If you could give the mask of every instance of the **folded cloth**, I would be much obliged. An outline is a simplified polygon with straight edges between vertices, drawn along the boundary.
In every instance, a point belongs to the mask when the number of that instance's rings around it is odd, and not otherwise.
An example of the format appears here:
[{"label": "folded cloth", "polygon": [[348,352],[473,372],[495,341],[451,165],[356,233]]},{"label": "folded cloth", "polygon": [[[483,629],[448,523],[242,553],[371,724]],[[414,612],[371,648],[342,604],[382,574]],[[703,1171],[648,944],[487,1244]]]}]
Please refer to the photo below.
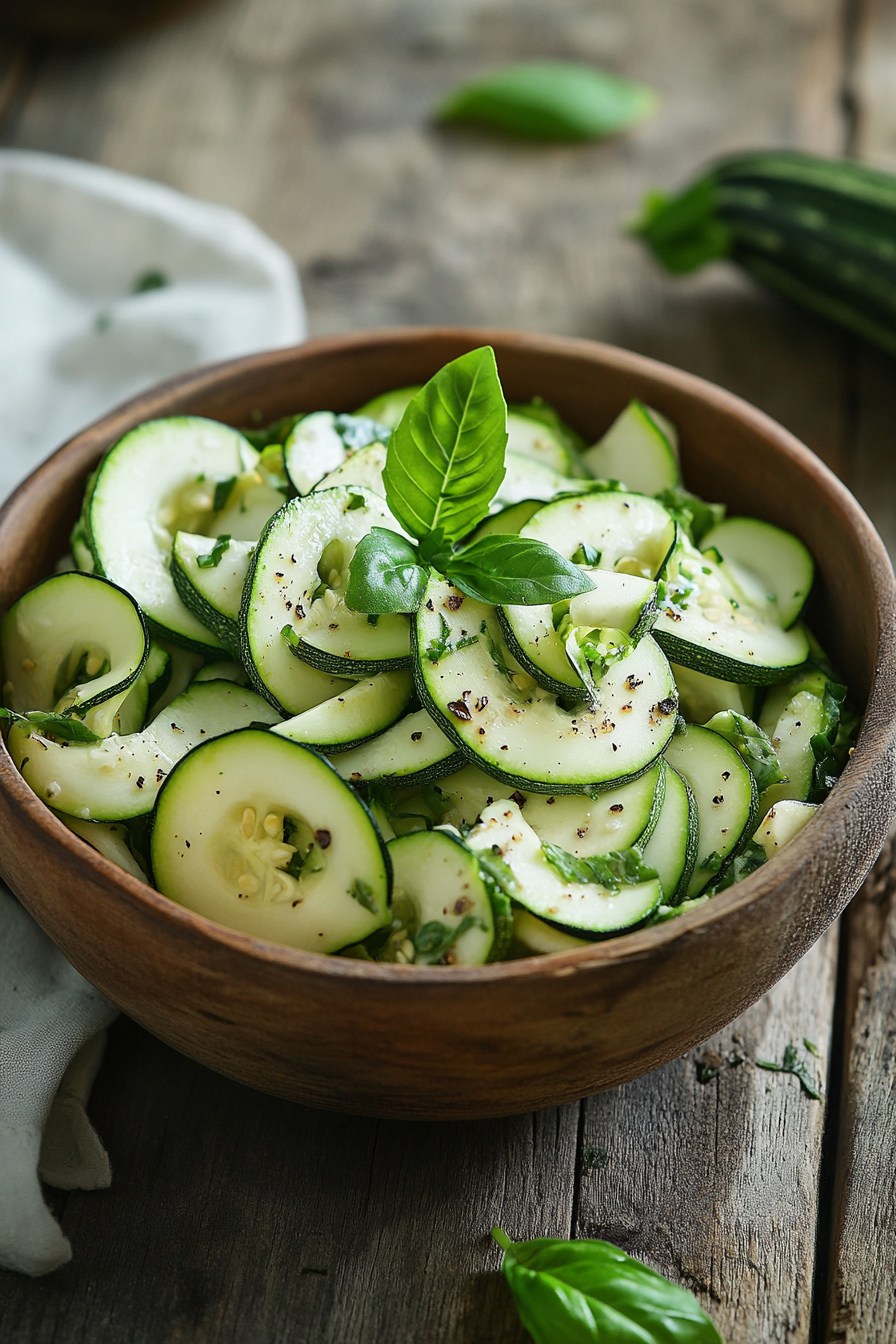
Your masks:
[{"label": "folded cloth", "polygon": [[0,152],[0,332],[0,500],[52,450],[79,429],[121,401],[167,377],[198,365],[301,341],[306,335],[305,314],[296,270],[289,256],[245,217],[229,209],[194,201],[168,188],[96,166],[49,155],[7,149]]},{"label": "folded cloth", "polygon": [[[305,314],[296,270],[288,255],[241,214],[192,200],[168,188],[85,163],[29,152],[0,151],[0,368],[0,500],[58,444],[117,403],[159,381],[194,366],[305,339]],[[71,1259],[71,1246],[43,1200],[40,1179],[64,1189],[106,1187],[111,1179],[109,1160],[85,1113],[85,1105],[102,1053],[105,1029],[117,1010],[69,965],[11,894],[0,883],[0,1266],[32,1274],[46,1273]]]}]

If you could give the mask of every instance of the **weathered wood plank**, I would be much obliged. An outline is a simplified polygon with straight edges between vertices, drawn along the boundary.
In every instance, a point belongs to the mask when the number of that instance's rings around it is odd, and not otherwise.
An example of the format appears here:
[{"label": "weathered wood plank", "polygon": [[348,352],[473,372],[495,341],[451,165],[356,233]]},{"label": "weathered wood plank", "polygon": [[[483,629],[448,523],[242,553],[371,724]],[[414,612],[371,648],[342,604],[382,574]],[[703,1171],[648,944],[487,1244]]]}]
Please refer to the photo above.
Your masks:
[{"label": "weathered wood plank", "polygon": [[[781,1061],[785,1047],[794,1042],[817,1075],[828,1056],[836,972],[837,933],[834,929],[768,996],[706,1045],[652,1075],[586,1102],[576,1234],[609,1239],[697,1294],[729,1344],[796,1344],[809,1338],[824,1105],[806,1096],[795,1077],[758,1070],[752,1060]],[[815,1060],[803,1047],[804,1036],[818,1047],[823,1060]]]},{"label": "weathered wood plank", "polygon": [[891,842],[848,913],[846,924],[847,982],[844,1010],[846,1036],[832,1236],[830,1284],[826,1344],[890,1344],[896,1334],[896,1107],[893,1100],[896,1089],[896,846]]},{"label": "weathered wood plank", "polygon": [[47,1280],[31,1281],[0,1272],[0,1317],[4,1344],[158,1344],[159,1340],[239,1344],[418,1344],[421,1340],[516,1344],[524,1338],[502,1280],[494,1271],[500,1257],[488,1234],[496,1222],[520,1238],[535,1228],[548,1235],[568,1235],[572,1213],[578,1106],[503,1121],[448,1125],[386,1123],[314,1112],[263,1096],[206,1071],[150,1038],[133,1024],[122,1020],[114,1028],[90,1112],[113,1160],[111,1192],[53,1197],[75,1250],[74,1262]]}]

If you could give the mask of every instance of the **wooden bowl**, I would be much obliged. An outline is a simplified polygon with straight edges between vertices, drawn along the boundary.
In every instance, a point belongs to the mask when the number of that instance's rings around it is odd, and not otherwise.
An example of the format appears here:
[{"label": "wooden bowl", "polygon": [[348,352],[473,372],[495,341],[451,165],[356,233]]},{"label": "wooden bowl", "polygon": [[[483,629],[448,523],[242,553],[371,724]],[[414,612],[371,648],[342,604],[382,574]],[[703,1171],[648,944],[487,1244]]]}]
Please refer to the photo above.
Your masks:
[{"label": "wooden bowl", "polygon": [[542,395],[591,441],[632,397],[642,397],[680,426],[685,480],[695,492],[796,531],[817,557],[819,576],[811,619],[867,710],[857,747],[843,777],[813,820],[775,861],[701,908],[666,924],[567,953],[469,969],[376,965],[294,951],[234,933],[191,914],[113,866],[66,829],[34,796],[0,748],[0,871],[19,898],[78,969],[138,1022],[191,1057],[243,1083],[314,1106],[384,1117],[452,1119],[496,1116],[559,1104],[629,1080],[683,1053],[735,1018],[783,976],[845,908],[883,845],[895,804],[896,681],[894,576],[883,544],[853,497],[809,451],[765,415],[706,382],[644,358],[586,341],[477,330],[405,329],[329,339],[199,370],[138,397],[72,439],[24,483],[0,513],[0,610],[53,568],[78,509],[85,477],[105,448],[132,426],[151,417],[194,412],[242,426],[317,407],[349,411],[382,390],[425,380],[444,363],[476,345],[493,344],[509,400]]}]

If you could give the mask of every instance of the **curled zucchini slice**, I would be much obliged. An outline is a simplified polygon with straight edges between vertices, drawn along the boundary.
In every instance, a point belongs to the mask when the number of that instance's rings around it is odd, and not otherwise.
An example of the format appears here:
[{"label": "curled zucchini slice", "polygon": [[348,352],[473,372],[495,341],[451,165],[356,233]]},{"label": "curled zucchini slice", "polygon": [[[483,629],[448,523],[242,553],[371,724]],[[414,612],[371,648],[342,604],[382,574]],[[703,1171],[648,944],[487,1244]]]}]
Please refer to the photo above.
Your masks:
[{"label": "curled zucchini slice", "polygon": [[3,701],[14,712],[53,711],[75,715],[102,738],[112,733],[116,717],[142,671],[150,648],[145,621],[134,599],[115,584],[95,576],[75,571],[51,576],[23,595],[10,609],[0,625],[0,651],[4,670]]}]

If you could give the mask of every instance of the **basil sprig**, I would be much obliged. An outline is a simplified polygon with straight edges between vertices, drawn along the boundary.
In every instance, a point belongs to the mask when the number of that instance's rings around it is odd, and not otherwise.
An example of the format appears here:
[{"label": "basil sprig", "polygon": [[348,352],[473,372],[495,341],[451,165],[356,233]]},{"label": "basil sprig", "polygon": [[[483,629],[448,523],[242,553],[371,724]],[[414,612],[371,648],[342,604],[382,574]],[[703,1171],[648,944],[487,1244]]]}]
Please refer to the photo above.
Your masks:
[{"label": "basil sprig", "polygon": [[691,1293],[669,1281],[608,1242],[587,1239],[572,1241],[544,1238],[514,1244],[498,1227],[491,1234],[504,1251],[503,1270],[523,1324],[537,1344],[635,1344],[723,1344],[720,1334]]},{"label": "basil sprig", "polygon": [[420,607],[431,570],[440,572],[467,595],[494,605],[545,605],[588,591],[593,585],[578,567],[542,542],[511,535],[491,535],[460,549],[457,544],[484,518],[505,474],[507,408],[491,347],[480,347],[447,364],[412,398],[389,440],[383,476],[387,503],[398,522],[417,544],[388,529],[374,528],[355,548],[345,598],[348,608],[369,614],[412,613]]}]

